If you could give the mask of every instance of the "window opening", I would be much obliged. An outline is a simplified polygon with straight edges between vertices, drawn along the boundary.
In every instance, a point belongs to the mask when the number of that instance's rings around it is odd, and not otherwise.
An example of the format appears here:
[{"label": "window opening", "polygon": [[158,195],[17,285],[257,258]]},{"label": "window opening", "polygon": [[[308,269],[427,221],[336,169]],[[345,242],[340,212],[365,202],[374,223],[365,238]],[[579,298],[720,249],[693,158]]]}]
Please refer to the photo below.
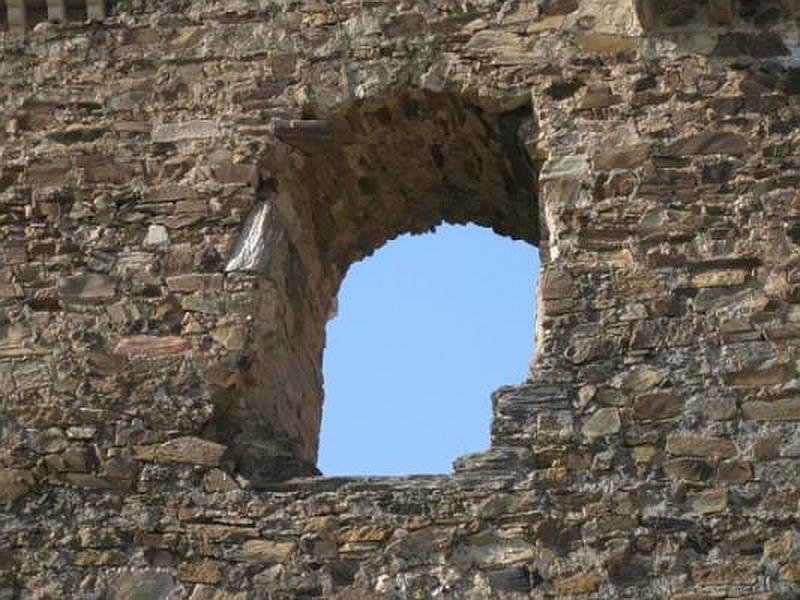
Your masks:
[{"label": "window opening", "polygon": [[448,473],[457,456],[488,449],[491,414],[491,392],[502,385],[517,383],[524,379],[533,344],[533,296],[538,265],[538,249],[524,242],[513,241],[480,227],[444,225],[433,234],[418,236],[405,235],[388,243],[373,256],[353,265],[339,292],[339,314],[329,322],[323,365],[325,396],[318,466],[324,475],[388,475]]}]

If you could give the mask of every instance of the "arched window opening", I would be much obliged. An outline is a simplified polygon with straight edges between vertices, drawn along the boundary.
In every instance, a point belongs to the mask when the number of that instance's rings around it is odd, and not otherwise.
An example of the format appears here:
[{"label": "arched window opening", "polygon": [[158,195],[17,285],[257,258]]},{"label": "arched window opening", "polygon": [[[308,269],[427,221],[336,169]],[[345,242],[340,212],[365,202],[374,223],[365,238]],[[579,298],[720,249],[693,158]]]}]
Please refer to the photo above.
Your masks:
[{"label": "arched window opening", "polygon": [[456,456],[488,449],[491,414],[490,392],[502,385],[523,380],[532,348],[534,286],[538,265],[538,250],[529,244],[504,238],[478,226],[446,226],[421,236],[406,235],[388,243],[373,256],[352,266],[339,291],[338,315],[329,322],[323,366],[325,396],[318,468],[326,475],[393,475],[449,473]]},{"label": "arched window opening", "polygon": [[[237,363],[237,382],[215,396],[216,415],[208,422],[206,436],[225,441],[238,468],[253,482],[264,482],[317,473],[323,398],[323,354],[326,343],[326,326],[343,280],[349,268],[399,236],[429,232],[441,224],[484,226],[504,237],[541,248],[542,256],[547,257],[547,232],[540,225],[537,185],[539,160],[538,127],[529,97],[525,94],[482,105],[469,95],[412,90],[351,103],[325,115],[317,115],[311,103],[300,120],[273,118],[274,144],[263,154],[256,202],[234,243],[226,269],[231,272],[256,271],[261,274],[257,282],[259,318],[254,319],[254,350]],[[496,383],[512,383],[523,378],[516,374]],[[477,393],[488,403],[486,391]]]}]

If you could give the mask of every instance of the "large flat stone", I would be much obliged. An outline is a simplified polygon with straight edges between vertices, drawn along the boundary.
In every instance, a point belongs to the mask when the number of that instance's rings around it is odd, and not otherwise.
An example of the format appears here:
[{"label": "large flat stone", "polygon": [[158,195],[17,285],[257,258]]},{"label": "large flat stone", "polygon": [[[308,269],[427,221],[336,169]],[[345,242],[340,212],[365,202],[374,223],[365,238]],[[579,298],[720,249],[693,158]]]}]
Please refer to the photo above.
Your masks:
[{"label": "large flat stone", "polygon": [[659,420],[672,418],[678,416],[682,411],[683,403],[679,397],[673,393],[663,392],[658,393],[647,394],[636,397],[633,404],[634,415],[637,419],[644,420]]},{"label": "large flat stone", "polygon": [[759,421],[796,421],[800,420],[800,397],[796,397],[770,401],[759,401],[745,402],[742,406],[742,411],[745,419]]},{"label": "large flat stone", "polygon": [[295,544],[292,542],[285,542],[269,540],[250,540],[243,545],[242,552],[242,556],[246,559],[251,561],[268,563],[279,562],[284,562],[289,559],[295,549]]},{"label": "large flat stone", "polygon": [[152,336],[141,335],[128,337],[120,339],[114,349],[115,354],[130,355],[149,355],[160,356],[180,354],[188,350],[190,347],[189,341],[184,338],[176,336]]},{"label": "large flat stone", "polygon": [[62,277],[58,279],[58,290],[62,297],[71,298],[75,298],[83,300],[98,300],[109,299],[115,297],[116,291],[114,281],[108,276],[97,274],[84,274],[74,276]]},{"label": "large flat stone", "polygon": [[730,457],[736,455],[736,448],[732,440],[699,433],[685,432],[674,432],[667,435],[667,449],[668,453],[678,456],[717,457]]},{"label": "large flat stone", "polygon": [[217,466],[228,447],[204,439],[190,436],[184,436],[168,441],[155,448],[154,458],[156,462],[173,462],[188,463],[209,466]]},{"label": "large flat stone", "polygon": [[214,138],[220,136],[220,131],[218,126],[214,121],[206,120],[193,120],[185,122],[164,124],[154,127],[152,131],[152,140],[157,143],[170,143],[196,139]]}]

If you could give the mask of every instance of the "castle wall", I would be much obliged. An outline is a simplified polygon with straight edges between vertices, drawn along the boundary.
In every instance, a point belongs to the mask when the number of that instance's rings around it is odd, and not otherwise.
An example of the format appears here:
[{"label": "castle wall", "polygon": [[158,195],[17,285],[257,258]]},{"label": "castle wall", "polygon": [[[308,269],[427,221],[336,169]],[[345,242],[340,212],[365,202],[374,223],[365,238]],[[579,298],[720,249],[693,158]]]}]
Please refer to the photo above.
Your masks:
[{"label": "castle wall", "polygon": [[[323,2],[116,2],[86,20],[19,24],[6,1],[8,30],[0,41],[0,154],[0,533],[0,599],[31,598],[570,598],[787,599],[800,595],[800,447],[797,141],[799,73],[795,3],[586,0]],[[543,253],[535,354],[527,380],[494,393],[491,449],[457,459],[453,476],[333,479],[315,476],[325,324],[347,267],[401,233],[425,231],[442,221],[479,223],[538,245]]]}]

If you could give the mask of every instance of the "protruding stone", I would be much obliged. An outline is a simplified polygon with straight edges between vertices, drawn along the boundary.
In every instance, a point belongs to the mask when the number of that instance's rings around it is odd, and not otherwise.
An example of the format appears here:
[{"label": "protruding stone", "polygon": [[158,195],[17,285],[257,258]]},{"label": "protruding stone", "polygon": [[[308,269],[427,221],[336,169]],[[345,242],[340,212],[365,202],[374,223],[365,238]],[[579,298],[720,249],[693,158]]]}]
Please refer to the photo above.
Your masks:
[{"label": "protruding stone", "polygon": [[226,446],[192,436],[184,436],[166,442],[155,448],[154,458],[156,462],[173,462],[186,463],[209,466],[217,466],[227,450]]},{"label": "protruding stone", "polygon": [[190,346],[189,341],[184,338],[176,336],[153,336],[140,335],[123,338],[116,344],[114,350],[115,354],[132,355],[140,355],[162,356],[182,353],[188,350]]},{"label": "protruding stone", "polygon": [[247,219],[236,243],[225,270],[229,272],[236,271],[260,271],[266,269],[282,234],[277,225],[275,211],[271,204],[265,201],[256,206]]},{"label": "protruding stone", "polygon": [[169,245],[169,236],[167,228],[162,225],[155,225],[149,225],[147,233],[143,242],[143,246],[150,248],[157,247],[165,247]]}]

